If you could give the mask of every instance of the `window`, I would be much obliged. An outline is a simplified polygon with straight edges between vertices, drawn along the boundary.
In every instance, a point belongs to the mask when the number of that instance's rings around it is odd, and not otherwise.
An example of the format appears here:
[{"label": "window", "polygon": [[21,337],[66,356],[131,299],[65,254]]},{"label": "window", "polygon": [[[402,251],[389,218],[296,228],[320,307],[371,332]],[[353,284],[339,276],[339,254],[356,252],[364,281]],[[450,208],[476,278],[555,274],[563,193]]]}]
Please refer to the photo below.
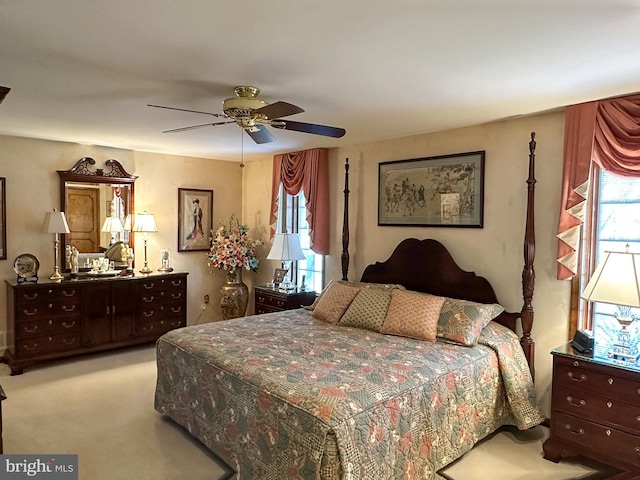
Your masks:
[{"label": "window", "polygon": [[[603,257],[606,251],[624,251],[627,244],[631,252],[640,252],[640,178],[630,178],[615,175],[595,167],[592,178],[596,180],[592,186],[591,196],[592,200],[592,216],[589,220],[595,228],[589,229],[588,221],[585,227],[585,239],[582,250],[582,259],[583,271],[590,273]],[[589,304],[581,299],[580,304],[581,311],[579,328],[592,330],[599,339],[612,343],[617,336],[620,326],[613,316],[617,306],[601,303]],[[582,293],[588,279],[588,275],[581,275],[579,289]],[[640,329],[635,321],[630,330],[640,336]]]},{"label": "window", "polygon": [[324,272],[325,260],[324,255],[315,254],[310,248],[309,226],[307,222],[307,211],[305,205],[305,199],[302,192],[296,196],[292,196],[284,192],[281,185],[279,195],[279,205],[278,224],[283,232],[298,233],[300,238],[302,250],[307,259],[291,262],[291,271],[288,276],[296,285],[301,286],[303,283],[303,279],[307,290],[320,292],[324,285]]}]

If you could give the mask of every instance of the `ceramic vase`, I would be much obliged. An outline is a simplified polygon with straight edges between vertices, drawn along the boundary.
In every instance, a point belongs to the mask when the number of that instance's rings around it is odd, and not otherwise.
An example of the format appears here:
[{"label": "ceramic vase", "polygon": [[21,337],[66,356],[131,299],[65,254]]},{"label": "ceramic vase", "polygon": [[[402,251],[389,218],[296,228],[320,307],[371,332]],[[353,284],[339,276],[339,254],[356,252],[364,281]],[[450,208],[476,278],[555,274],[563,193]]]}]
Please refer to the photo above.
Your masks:
[{"label": "ceramic vase", "polygon": [[242,282],[242,270],[238,269],[234,272],[228,272],[226,281],[221,288],[220,293],[220,303],[223,319],[225,320],[244,316],[248,305],[249,294],[247,285]]}]

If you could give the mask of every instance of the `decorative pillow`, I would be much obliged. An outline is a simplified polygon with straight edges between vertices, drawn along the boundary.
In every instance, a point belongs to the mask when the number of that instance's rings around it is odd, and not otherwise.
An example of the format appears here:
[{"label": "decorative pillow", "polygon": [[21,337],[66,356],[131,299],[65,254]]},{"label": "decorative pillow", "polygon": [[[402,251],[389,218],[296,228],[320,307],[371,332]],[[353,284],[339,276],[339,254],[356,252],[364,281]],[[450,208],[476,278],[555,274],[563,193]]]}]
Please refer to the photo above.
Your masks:
[{"label": "decorative pillow", "polygon": [[320,299],[329,288],[333,282],[333,279],[329,281],[329,282],[324,288],[318,295],[312,304],[308,306],[303,307],[308,310],[314,310],[318,303]]},{"label": "decorative pillow", "polygon": [[498,304],[483,304],[465,300],[446,298],[438,320],[437,336],[449,341],[467,346],[471,346],[475,345],[482,330],[489,322],[503,312],[504,308]]},{"label": "decorative pillow", "polygon": [[379,332],[385,320],[391,299],[392,291],[390,290],[374,288],[363,288],[358,293],[338,323],[337,325],[361,328],[374,331]]},{"label": "decorative pillow", "polygon": [[353,287],[336,282],[333,282],[322,295],[313,311],[313,317],[324,322],[336,325],[360,290],[357,288]]},{"label": "decorative pillow", "polygon": [[391,292],[391,300],[386,318],[379,332],[434,342],[436,338],[438,319],[445,298],[417,292],[396,289]]}]

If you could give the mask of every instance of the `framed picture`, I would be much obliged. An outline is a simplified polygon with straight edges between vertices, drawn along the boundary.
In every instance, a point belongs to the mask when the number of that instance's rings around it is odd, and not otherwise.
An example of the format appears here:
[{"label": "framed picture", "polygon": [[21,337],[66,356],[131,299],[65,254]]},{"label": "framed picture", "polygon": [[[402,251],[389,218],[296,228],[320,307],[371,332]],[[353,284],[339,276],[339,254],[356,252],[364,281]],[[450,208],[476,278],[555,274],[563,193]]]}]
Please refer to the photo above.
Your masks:
[{"label": "framed picture", "polygon": [[465,153],[379,163],[378,210],[378,226],[422,226],[483,228],[484,176],[485,151],[477,151]]},{"label": "framed picture", "polygon": [[205,251],[210,248],[212,221],[213,199],[213,190],[178,188],[178,252],[195,251]]},{"label": "framed picture", "polygon": [[274,284],[278,285],[283,282],[288,272],[288,269],[282,269],[276,268],[274,273],[273,282]]},{"label": "framed picture", "polygon": [[6,177],[0,177],[0,243],[0,260],[8,259],[7,258],[6,231]]}]

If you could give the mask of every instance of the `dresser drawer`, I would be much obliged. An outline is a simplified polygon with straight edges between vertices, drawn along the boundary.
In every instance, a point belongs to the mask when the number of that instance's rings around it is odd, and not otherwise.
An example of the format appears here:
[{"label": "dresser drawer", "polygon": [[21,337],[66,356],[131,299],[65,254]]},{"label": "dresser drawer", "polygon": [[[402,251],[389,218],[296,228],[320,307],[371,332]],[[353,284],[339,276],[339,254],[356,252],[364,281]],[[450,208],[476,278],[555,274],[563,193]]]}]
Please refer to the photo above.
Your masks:
[{"label": "dresser drawer", "polygon": [[186,297],[186,289],[177,287],[167,290],[163,290],[157,289],[145,291],[139,293],[139,299],[142,304],[151,304],[159,302],[165,303],[169,302],[184,301]]},{"label": "dresser drawer", "polygon": [[80,290],[74,286],[62,286],[58,287],[17,287],[15,293],[15,301],[16,305],[29,305],[59,301],[63,301],[67,299],[77,299],[79,302],[80,294]]},{"label": "dresser drawer", "polygon": [[47,336],[72,332],[79,332],[81,329],[81,317],[77,315],[58,319],[47,319],[29,322],[22,322],[16,325],[16,337],[20,339],[30,337]]},{"label": "dresser drawer", "polygon": [[553,379],[554,387],[563,386],[573,389],[578,389],[593,392],[598,392],[598,394],[635,405],[640,406],[640,383],[624,376],[624,372],[618,374],[615,368],[596,365],[586,361],[573,360],[561,357],[554,357],[554,375]]},{"label": "dresser drawer", "polygon": [[602,423],[618,427],[631,433],[640,435],[640,407],[609,397],[603,396],[587,391],[554,385],[552,391],[553,401],[553,408],[558,411]]},{"label": "dresser drawer", "polygon": [[277,310],[284,309],[287,305],[287,297],[283,298],[260,291],[261,292],[256,293],[256,303],[258,303],[265,307],[272,307]]},{"label": "dresser drawer", "polygon": [[27,305],[22,305],[16,306],[15,317],[16,323],[47,319],[53,316],[57,316],[74,315],[80,313],[80,303],[78,298],[71,298],[67,300],[45,303],[35,303]]},{"label": "dresser drawer", "polygon": [[80,347],[81,339],[80,331],[76,333],[72,333],[39,337],[20,339],[16,339],[16,350],[18,355],[26,357],[61,352],[66,352]]},{"label": "dresser drawer", "polygon": [[171,316],[160,320],[150,321],[142,321],[139,325],[139,329],[138,334],[143,337],[157,337],[171,330],[185,326],[184,323],[184,317],[177,316],[171,317]]},{"label": "dresser drawer", "polygon": [[139,293],[167,290],[186,290],[186,278],[177,277],[175,278],[152,278],[143,280],[139,286]]},{"label": "dresser drawer", "polygon": [[630,434],[593,422],[556,411],[553,413],[551,423],[552,435],[568,442],[582,446],[585,450],[594,451],[600,456],[614,457],[629,464],[640,466],[640,436]]}]

